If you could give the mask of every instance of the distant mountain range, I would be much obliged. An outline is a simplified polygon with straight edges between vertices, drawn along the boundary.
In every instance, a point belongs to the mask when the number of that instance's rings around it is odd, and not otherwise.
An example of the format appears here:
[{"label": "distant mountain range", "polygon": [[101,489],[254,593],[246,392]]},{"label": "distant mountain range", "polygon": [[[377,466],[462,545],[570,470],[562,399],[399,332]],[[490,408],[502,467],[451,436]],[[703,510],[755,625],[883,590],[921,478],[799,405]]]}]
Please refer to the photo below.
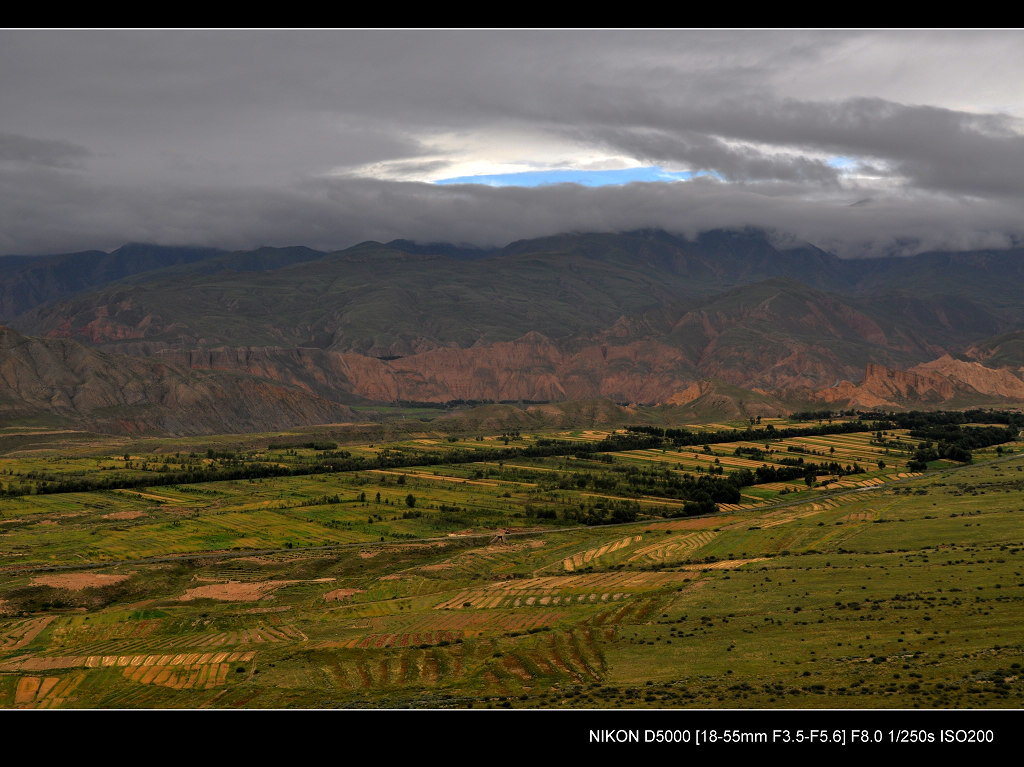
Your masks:
[{"label": "distant mountain range", "polygon": [[[763,231],[709,231],[691,240],[656,230],[613,234],[572,234],[515,242],[500,250],[372,241],[330,254],[299,247],[236,252],[130,244],[113,252],[0,258],[0,322],[11,327],[0,350],[6,412],[72,414],[61,398],[29,397],[22,382],[29,369],[12,363],[13,349],[35,344],[49,356],[92,360],[76,383],[47,368],[35,368],[37,388],[61,380],[72,403],[76,386],[88,391],[104,364],[128,372],[164,415],[139,422],[152,428],[195,432],[257,422],[302,423],[353,416],[347,405],[408,401],[493,400],[571,401],[600,400],[763,415],[813,403],[865,407],[963,406],[1024,401],[1024,249],[924,254],[912,257],[842,260],[808,243],[781,245]],[[167,389],[205,391],[204,408],[232,413],[216,423],[200,414],[166,420],[186,406]],[[213,403],[239,385],[250,386],[250,403],[264,419]],[[87,418],[86,397],[74,417]]]}]

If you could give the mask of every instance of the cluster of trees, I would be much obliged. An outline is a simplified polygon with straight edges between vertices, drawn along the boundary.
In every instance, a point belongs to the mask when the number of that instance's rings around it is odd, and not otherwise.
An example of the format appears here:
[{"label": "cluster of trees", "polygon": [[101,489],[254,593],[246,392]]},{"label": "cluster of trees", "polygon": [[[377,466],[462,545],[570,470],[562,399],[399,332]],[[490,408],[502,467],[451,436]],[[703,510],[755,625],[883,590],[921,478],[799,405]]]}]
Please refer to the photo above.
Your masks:
[{"label": "cluster of trees", "polygon": [[852,474],[864,473],[865,469],[856,463],[844,466],[835,461],[824,463],[806,462],[801,458],[794,459],[786,458],[780,461],[780,465],[763,465],[752,471],[748,469],[741,469],[729,475],[729,479],[741,487],[772,482],[782,482],[802,478],[807,479],[827,474],[840,477]]},{"label": "cluster of trees", "polygon": [[[770,424],[763,429],[751,429],[710,432],[643,426],[628,426],[628,432],[663,438],[675,446],[692,446],[739,441],[749,441],[872,431],[879,432],[878,443],[893,447],[899,443],[884,441],[880,432],[887,429],[907,429],[913,438],[922,440],[907,467],[913,471],[924,471],[929,461],[944,458],[966,463],[971,461],[971,450],[1016,440],[1024,427],[1024,412],[973,409],[965,411],[911,411],[900,413],[876,414],[874,421],[863,420],[870,414],[859,411],[832,412],[828,410],[793,413],[790,418],[804,420],[825,420],[837,416],[859,416],[855,421],[821,423],[812,427],[775,428]],[[780,481],[801,476],[792,468],[762,467],[758,470],[756,482]],[[810,476],[812,470],[838,475],[861,472],[860,467],[838,467],[834,462],[820,467],[813,464],[805,465],[803,475]],[[756,448],[737,448],[734,454],[762,458],[767,454]],[[975,423],[998,423],[1006,426],[968,426]],[[799,448],[788,448],[792,452],[799,452]]]},{"label": "cluster of trees", "polygon": [[[341,498],[339,494],[334,494],[332,495],[324,495],[320,496],[300,502],[298,506],[310,506],[323,505],[338,504],[342,502]],[[361,500],[365,502],[365,493],[361,493]]]},{"label": "cluster of trees", "polygon": [[642,468],[631,466],[611,467],[608,471],[562,473],[544,482],[545,489],[580,490],[590,489],[597,492],[619,495],[641,495],[688,501],[718,503],[738,503],[740,499],[741,478],[738,473],[728,475],[702,474],[696,478],[690,474],[680,474],[664,469]]},{"label": "cluster of trees", "polygon": [[[894,415],[892,420],[902,428],[908,428],[910,436],[921,441],[907,467],[913,471],[924,471],[931,460],[948,459],[963,463],[971,463],[973,450],[1016,440],[1024,423],[1024,414],[1008,411],[987,411],[975,410],[963,412],[914,412]],[[984,421],[1007,424],[1004,426],[971,426],[965,425]]]},{"label": "cluster of trees", "polygon": [[299,449],[303,448],[321,451],[329,451],[336,450],[338,446],[337,443],[328,441],[306,441],[308,442],[285,443],[271,443],[267,446],[269,450],[278,450]]},{"label": "cluster of trees", "polygon": [[640,508],[639,503],[630,500],[608,499],[599,499],[595,501],[582,502],[576,507],[570,507],[563,511],[563,517],[567,520],[592,526],[596,525],[626,523],[636,521]]},{"label": "cluster of trees", "polygon": [[983,423],[990,423],[1002,424],[1019,430],[1024,427],[1024,413],[1014,411],[973,409],[962,411],[911,411],[900,413],[888,413],[886,419],[890,428],[899,428],[915,430],[944,425],[961,425]]},{"label": "cluster of trees", "polygon": [[768,452],[762,449],[754,447],[741,447],[736,448],[733,454],[738,457],[746,457],[755,460],[763,460],[767,458]]},{"label": "cluster of trees", "polygon": [[834,418],[858,416],[860,419],[871,414],[852,409],[842,411],[820,410],[799,411],[790,414],[788,419],[797,421],[824,420],[830,420]]}]

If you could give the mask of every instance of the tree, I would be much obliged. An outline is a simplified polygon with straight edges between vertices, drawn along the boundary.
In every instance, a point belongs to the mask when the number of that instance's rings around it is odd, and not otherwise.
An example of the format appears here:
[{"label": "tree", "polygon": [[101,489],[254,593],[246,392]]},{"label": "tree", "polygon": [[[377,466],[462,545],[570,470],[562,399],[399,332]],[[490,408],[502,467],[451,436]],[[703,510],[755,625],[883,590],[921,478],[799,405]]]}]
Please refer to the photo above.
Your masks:
[{"label": "tree", "polygon": [[411,508],[415,507],[416,500],[413,494],[409,493],[406,497],[405,501],[407,506]]}]

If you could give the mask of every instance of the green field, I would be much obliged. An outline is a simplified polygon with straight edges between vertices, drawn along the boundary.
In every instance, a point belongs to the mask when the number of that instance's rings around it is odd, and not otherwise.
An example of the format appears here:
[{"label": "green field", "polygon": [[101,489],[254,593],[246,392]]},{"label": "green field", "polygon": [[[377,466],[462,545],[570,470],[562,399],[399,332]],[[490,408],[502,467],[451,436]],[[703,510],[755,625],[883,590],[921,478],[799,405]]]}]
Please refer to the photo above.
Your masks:
[{"label": "green field", "polygon": [[[0,433],[0,550],[0,708],[388,707],[475,708],[727,707],[738,708],[1018,708],[1024,696],[1024,604],[1024,443],[1013,442],[974,451],[974,464],[934,461],[924,475],[906,471],[914,441],[902,430],[796,437],[678,448],[671,446],[557,455],[494,452],[519,447],[597,443],[612,432],[580,430],[539,434],[404,434],[400,440],[305,446],[309,435],[231,435],[217,438],[132,440],[72,433]],[[674,480],[764,466],[782,467],[797,457],[859,466],[863,472],[745,485],[738,503],[721,503],[712,515],[684,513],[685,499],[671,496]],[[376,461],[398,455],[400,467],[323,471],[323,462],[342,455]],[[272,469],[289,474],[219,479],[217,472]],[[461,451],[456,463],[416,462],[446,450]],[[184,471],[205,472],[200,482],[169,481]],[[53,492],[61,481],[85,482],[79,492]],[[746,426],[740,423],[707,425],[708,432]]]}]

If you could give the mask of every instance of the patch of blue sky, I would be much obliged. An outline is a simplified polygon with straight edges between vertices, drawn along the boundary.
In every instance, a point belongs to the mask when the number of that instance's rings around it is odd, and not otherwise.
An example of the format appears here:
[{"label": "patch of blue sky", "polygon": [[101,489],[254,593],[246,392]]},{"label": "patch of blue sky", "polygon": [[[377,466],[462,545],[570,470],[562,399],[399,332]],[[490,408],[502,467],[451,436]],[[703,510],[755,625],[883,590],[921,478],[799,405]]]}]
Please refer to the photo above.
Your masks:
[{"label": "patch of blue sky", "polygon": [[593,187],[609,185],[620,185],[636,182],[672,182],[689,180],[703,173],[688,171],[667,171],[658,166],[645,166],[632,168],[603,170],[585,170],[559,169],[465,176],[434,180],[434,184],[479,184],[497,187],[511,186],[530,187],[551,184],[570,183]]},{"label": "patch of blue sky", "polygon": [[856,165],[857,162],[855,158],[844,156],[835,156],[827,159],[827,164],[832,167],[839,169],[846,169]]}]

